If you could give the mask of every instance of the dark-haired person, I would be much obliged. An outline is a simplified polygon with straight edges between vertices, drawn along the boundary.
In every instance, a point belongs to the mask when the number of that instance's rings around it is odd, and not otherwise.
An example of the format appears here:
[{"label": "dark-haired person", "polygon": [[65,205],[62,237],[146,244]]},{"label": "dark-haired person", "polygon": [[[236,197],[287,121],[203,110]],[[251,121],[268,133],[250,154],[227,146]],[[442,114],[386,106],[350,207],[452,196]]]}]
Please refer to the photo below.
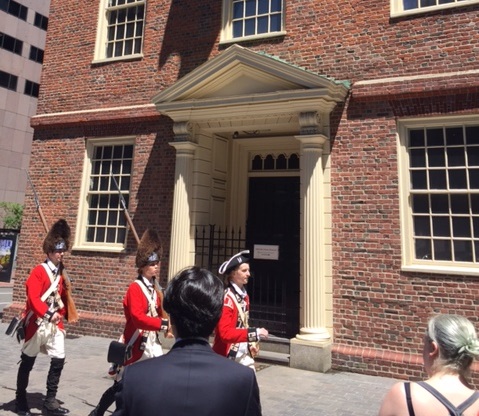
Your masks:
[{"label": "dark-haired person", "polygon": [[249,252],[250,251],[246,250],[236,254],[220,266],[219,273],[224,276],[226,288],[222,316],[215,330],[215,337],[213,350],[219,354],[229,358],[249,367],[254,370],[254,358],[258,352],[258,342],[262,339],[267,339],[268,335],[268,331],[264,328],[257,328],[249,327],[248,321],[249,315],[249,297],[245,287],[250,277]]},{"label": "dark-haired person", "polygon": [[428,416],[451,415],[476,416],[479,414],[479,392],[475,391],[469,383],[470,369],[473,362],[479,355],[479,342],[473,323],[463,316],[447,314],[441,314],[433,317],[429,320],[424,340],[423,353],[424,367],[428,376],[427,380],[413,383],[407,382],[396,383],[386,395],[379,412],[379,416]]},{"label": "dark-haired person", "polygon": [[[170,323],[163,318],[161,296],[155,289],[155,278],[159,276],[161,243],[155,231],[147,229],[143,235],[139,244],[136,259],[136,265],[138,269],[138,277],[128,288],[123,301],[123,305],[126,321],[123,334],[123,339],[130,353],[123,365],[126,366],[141,360],[157,357],[163,354],[160,338],[160,331],[167,331]],[[104,392],[97,406],[91,412],[88,416],[103,416],[106,411],[115,401],[115,397],[124,368],[124,366],[118,368],[114,383],[111,387]]]},{"label": "dark-haired person", "polygon": [[182,271],[171,280],[165,292],[164,307],[170,317],[172,328],[176,341],[171,350],[163,356],[127,367],[120,383],[122,389],[117,395],[117,409],[113,416],[148,416],[152,415],[183,416],[254,416],[261,415],[261,409],[258,386],[255,373],[247,368],[214,353],[209,344],[208,339],[219,319],[222,311],[224,290],[222,281],[207,270],[196,267],[191,267]]},{"label": "dark-haired person", "polygon": [[43,250],[47,257],[44,263],[38,265],[33,269],[26,282],[26,291],[27,299],[24,324],[25,336],[17,378],[15,409],[18,416],[27,416],[31,415],[27,399],[27,389],[29,381],[29,376],[39,352],[45,353],[50,357],[51,361],[46,383],[47,391],[42,410],[43,414],[49,416],[64,415],[70,413],[67,409],[60,406],[56,396],[62,371],[65,363],[65,331],[63,321],[67,312],[66,306],[68,301],[66,295],[66,289],[62,263],[64,254],[68,249],[71,232],[69,226],[65,220],[61,219],[54,224],[49,231],[43,243]]}]

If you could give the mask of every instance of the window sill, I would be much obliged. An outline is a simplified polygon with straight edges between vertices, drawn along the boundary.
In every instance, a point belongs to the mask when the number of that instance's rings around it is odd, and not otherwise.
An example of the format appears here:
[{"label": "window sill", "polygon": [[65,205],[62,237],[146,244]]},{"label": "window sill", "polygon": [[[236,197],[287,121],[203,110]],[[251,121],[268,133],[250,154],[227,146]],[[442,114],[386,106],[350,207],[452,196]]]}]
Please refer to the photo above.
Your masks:
[{"label": "window sill", "polygon": [[479,276],[479,267],[470,267],[450,266],[428,265],[409,265],[407,266],[402,266],[400,271],[409,272],[413,272],[435,274],[460,275],[467,276]]},{"label": "window sill", "polygon": [[221,45],[225,45],[244,42],[257,40],[262,39],[268,39],[277,37],[281,37],[286,35],[286,31],[280,31],[282,32],[277,32],[258,35],[254,35],[250,36],[235,38],[224,39],[220,40],[219,44]]},{"label": "window sill", "polygon": [[112,253],[124,253],[126,250],[124,245],[118,245],[108,244],[97,244],[96,245],[92,244],[90,245],[86,244],[80,245],[74,245],[72,248],[72,252],[75,251],[77,252],[82,251]]},{"label": "window sill", "polygon": [[133,54],[135,55],[121,56],[122,57],[103,58],[93,59],[92,64],[93,65],[105,64],[106,63],[122,61],[128,61],[139,60],[143,58],[143,54]]}]

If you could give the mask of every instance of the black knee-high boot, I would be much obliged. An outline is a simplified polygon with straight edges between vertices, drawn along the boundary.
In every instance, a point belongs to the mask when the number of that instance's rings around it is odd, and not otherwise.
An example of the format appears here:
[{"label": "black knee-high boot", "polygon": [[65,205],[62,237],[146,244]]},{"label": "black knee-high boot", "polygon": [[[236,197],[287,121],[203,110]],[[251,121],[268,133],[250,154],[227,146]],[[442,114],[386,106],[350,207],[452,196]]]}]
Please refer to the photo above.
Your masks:
[{"label": "black knee-high boot", "polygon": [[117,386],[119,382],[115,382],[113,385],[104,392],[98,404],[94,410],[88,416],[103,416],[108,409],[115,401],[115,395],[118,390]]},{"label": "black knee-high boot", "polygon": [[59,403],[56,399],[56,394],[57,392],[61,374],[64,365],[65,359],[53,358],[52,357],[46,385],[47,389],[46,397],[44,402],[42,411],[44,415],[53,416],[69,414],[69,410],[61,407]]},{"label": "black knee-high boot", "polygon": [[21,362],[18,370],[16,392],[16,411],[17,415],[25,416],[29,416],[30,412],[29,407],[27,402],[26,391],[29,381],[29,376],[34,364],[36,357],[30,357],[22,353],[21,356]]}]

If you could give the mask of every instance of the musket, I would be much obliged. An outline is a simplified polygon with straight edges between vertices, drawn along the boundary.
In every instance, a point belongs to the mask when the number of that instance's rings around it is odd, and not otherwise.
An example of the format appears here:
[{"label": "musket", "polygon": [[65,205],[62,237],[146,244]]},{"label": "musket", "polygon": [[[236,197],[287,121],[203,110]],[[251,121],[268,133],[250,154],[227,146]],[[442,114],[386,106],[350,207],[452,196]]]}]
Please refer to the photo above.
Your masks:
[{"label": "musket", "polygon": [[[62,273],[65,279],[66,292],[67,302],[67,320],[70,324],[78,321],[78,313],[74,302],[71,293],[72,288],[71,285],[71,281],[65,269],[62,267]],[[44,214],[42,210],[36,190],[30,177],[29,172],[25,170],[27,177],[29,183],[32,189],[34,197],[36,208],[41,220],[45,230],[48,234],[49,230]]]},{"label": "musket", "polygon": [[[126,203],[119,186],[114,176],[112,175],[112,179],[115,186],[119,194],[120,202],[127,221],[130,229],[133,233],[138,246],[141,241],[137,232],[127,208]],[[161,303],[163,306],[163,290],[157,281],[157,279],[154,279],[155,288],[161,301]],[[168,318],[168,317],[162,306],[162,308],[163,318]]]}]

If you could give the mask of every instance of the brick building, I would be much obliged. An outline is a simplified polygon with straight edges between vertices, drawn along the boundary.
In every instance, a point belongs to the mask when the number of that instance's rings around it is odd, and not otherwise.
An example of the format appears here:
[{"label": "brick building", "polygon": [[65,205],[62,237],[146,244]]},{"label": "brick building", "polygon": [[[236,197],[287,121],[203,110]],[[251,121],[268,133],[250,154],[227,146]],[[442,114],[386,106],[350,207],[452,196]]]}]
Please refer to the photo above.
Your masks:
[{"label": "brick building", "polygon": [[[52,0],[38,113],[31,120],[35,132],[30,172],[48,222],[64,216],[74,229],[74,246],[65,263],[73,280],[81,321],[68,331],[116,337],[122,324],[121,298],[134,275],[135,238],[126,223],[112,177],[118,181],[139,235],[149,226],[159,230],[164,242],[163,284],[178,270],[192,263],[205,264],[206,258],[223,259],[228,249],[250,248],[254,275],[250,287],[253,321],[267,326],[272,333],[290,340],[291,366],[319,371],[331,368],[397,377],[420,376],[422,339],[427,319],[434,312],[456,312],[476,320],[479,267],[479,33],[477,0],[373,1],[247,0],[199,1],[100,0],[76,9],[58,0]],[[22,285],[34,263],[42,260],[41,243],[45,234],[30,193],[27,198],[19,250],[14,302],[5,315],[20,310],[24,295]],[[208,244],[196,231],[212,230],[212,235],[228,236]],[[239,240],[229,237],[234,229]]]}]

